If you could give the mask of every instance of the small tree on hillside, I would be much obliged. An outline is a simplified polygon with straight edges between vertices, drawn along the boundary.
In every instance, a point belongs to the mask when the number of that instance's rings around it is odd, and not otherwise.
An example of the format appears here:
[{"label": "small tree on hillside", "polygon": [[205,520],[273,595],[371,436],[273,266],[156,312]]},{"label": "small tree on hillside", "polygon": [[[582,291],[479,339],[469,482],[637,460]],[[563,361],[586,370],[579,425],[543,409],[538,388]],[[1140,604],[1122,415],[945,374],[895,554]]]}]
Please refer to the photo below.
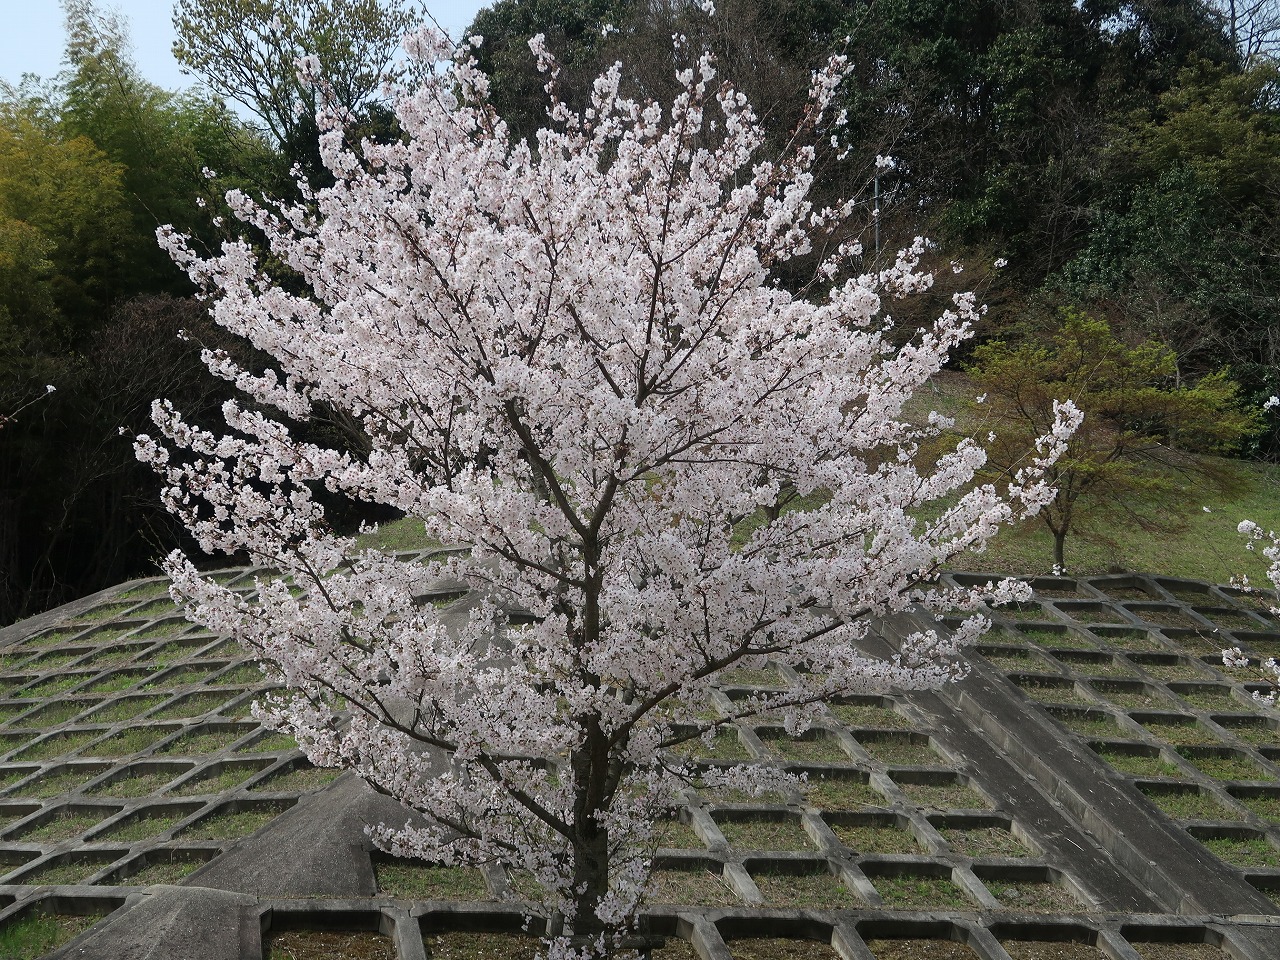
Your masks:
[{"label": "small tree on hillside", "polygon": [[[397,100],[405,140],[348,151],[333,118],[324,120],[323,156],[337,183],[300,206],[262,207],[240,195],[229,200],[295,274],[286,286],[267,277],[247,242],[202,261],[174,236],[164,241],[211,298],[215,320],[276,359],[274,369],[249,372],[217,352],[207,362],[254,401],[225,406],[228,437],[193,428],[166,402],[153,408],[163,438],[137,437],[137,451],[165,477],[164,498],[209,551],[243,552],[276,570],[249,600],[201,576],[181,553],[165,565],[193,619],[243,641],[288,689],[258,715],[295,736],[312,762],[349,767],[426,818],[426,826],[378,827],[375,840],[397,854],[530,871],[547,893],[555,957],[613,951],[646,886],[653,824],[695,772],[682,752],[736,719],[775,709],[793,733],[809,725],[821,700],[849,691],[937,685],[957,675],[956,652],[986,626],[976,615],[953,635],[915,634],[891,662],[859,651],[873,619],[917,603],[941,611],[1026,596],[1019,584],[951,592],[932,582],[940,565],[1048,499],[1040,474],[1059,455],[1075,419],[1069,405],[1049,425],[1041,456],[1003,492],[972,483],[984,452],[967,440],[922,469],[913,461],[919,442],[943,427],[903,422],[903,405],[966,335],[976,308],[966,295],[902,350],[887,346],[883,302],[928,288],[911,251],[884,273],[834,281],[856,249],[825,263],[813,300],[790,294],[770,277],[847,212],[812,209],[805,199],[815,152],[802,146],[777,159],[760,156],[763,133],[743,96],[719,84],[706,56],[680,75],[682,92],[669,108],[620,98],[618,66],[597,81],[591,107],[579,115],[553,102],[556,127],[515,142],[486,103],[484,77],[446,42],[430,31],[409,38],[426,83]],[[418,562],[363,548],[328,528],[317,491],[394,506],[421,521],[428,538],[469,548]],[[727,716],[707,717],[707,697],[726,668],[761,668],[773,660],[798,668],[796,685],[738,701]],[[367,457],[301,443],[289,430],[318,404],[345,408],[368,436]],[[839,58],[815,77],[804,132],[829,140],[828,103],[844,69]],[[467,584],[475,601],[458,622],[416,598],[440,576]],[[781,783],[778,771],[747,766],[708,780],[754,790]]]},{"label": "small tree on hillside", "polygon": [[1220,452],[1240,440],[1255,424],[1254,418],[1237,407],[1235,384],[1223,373],[1208,376],[1193,384],[1176,385],[1176,357],[1169,347],[1149,341],[1130,347],[1118,340],[1106,322],[1067,308],[1060,313],[1061,325],[1046,333],[1031,333],[1015,341],[993,340],[976,348],[970,370],[978,390],[983,391],[987,424],[995,433],[988,446],[989,470],[998,473],[1016,470],[1051,419],[1054,398],[1069,398],[1084,415],[1084,424],[1075,433],[1069,451],[1050,467],[1046,476],[1056,493],[1039,515],[1054,537],[1053,564],[1057,570],[1066,570],[1065,543],[1084,515],[1122,506],[1130,500],[1160,497],[1165,521],[1177,514],[1168,508],[1168,498],[1177,494],[1176,478],[1187,473],[1207,477],[1213,474],[1197,454]]}]

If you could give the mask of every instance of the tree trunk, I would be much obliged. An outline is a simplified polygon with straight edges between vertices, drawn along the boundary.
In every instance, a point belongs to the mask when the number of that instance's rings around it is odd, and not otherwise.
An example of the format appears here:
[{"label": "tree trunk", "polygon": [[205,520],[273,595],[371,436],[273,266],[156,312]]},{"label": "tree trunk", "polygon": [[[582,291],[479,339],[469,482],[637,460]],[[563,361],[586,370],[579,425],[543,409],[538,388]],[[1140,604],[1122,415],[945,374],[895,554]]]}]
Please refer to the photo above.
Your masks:
[{"label": "tree trunk", "polygon": [[594,937],[606,929],[598,917],[599,902],[609,891],[609,850],[607,830],[593,821],[578,825],[574,842],[574,897],[575,915],[572,925],[574,935]]},{"label": "tree trunk", "polygon": [[570,760],[574,779],[574,820],[572,846],[574,891],[571,895],[575,913],[571,932],[576,936],[596,936],[606,930],[599,918],[599,902],[609,891],[610,869],[609,833],[599,816],[606,803],[605,786],[609,756],[608,743],[596,715],[583,718],[584,735],[582,743],[573,753]]},{"label": "tree trunk", "polygon": [[1067,533],[1067,529],[1064,525],[1062,529],[1053,531],[1054,539],[1054,559],[1055,571],[1059,573],[1066,573],[1066,568],[1064,550]]}]

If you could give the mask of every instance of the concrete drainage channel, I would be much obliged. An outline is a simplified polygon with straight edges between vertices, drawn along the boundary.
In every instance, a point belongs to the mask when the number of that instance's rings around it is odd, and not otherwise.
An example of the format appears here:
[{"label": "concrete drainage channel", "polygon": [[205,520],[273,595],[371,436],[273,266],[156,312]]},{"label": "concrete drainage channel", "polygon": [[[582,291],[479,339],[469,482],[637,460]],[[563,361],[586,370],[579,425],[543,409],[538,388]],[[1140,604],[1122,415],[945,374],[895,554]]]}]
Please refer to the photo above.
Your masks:
[{"label": "concrete drainage channel", "polygon": [[[996,627],[975,652],[971,676],[937,693],[850,697],[828,704],[828,718],[799,739],[765,721],[740,724],[715,744],[709,766],[760,760],[808,775],[803,791],[748,804],[690,789],[656,862],[659,897],[643,916],[658,959],[728,960],[1276,960],[1280,951],[1280,719],[1253,703],[1249,679],[1223,672],[1216,651],[1236,643],[1259,659],[1280,654],[1280,627],[1246,595],[1189,581],[1127,576],[1036,580],[1033,601],[995,613]],[[405,818],[404,810],[351,776],[311,768],[292,743],[258,726],[248,708],[266,680],[238,648],[177,618],[160,582],[142,580],[0,630],[0,958],[81,957],[102,960],[252,960],[269,956],[425,958],[533,955],[540,921],[514,901],[532,880],[495,869],[470,872],[390,860],[368,849],[364,824]],[[712,699],[720,706],[792,678],[781,669],[728,675]],[[921,625],[906,619],[883,624],[873,652],[891,653],[897,637]],[[222,573],[234,589],[253,590],[253,570]]]}]

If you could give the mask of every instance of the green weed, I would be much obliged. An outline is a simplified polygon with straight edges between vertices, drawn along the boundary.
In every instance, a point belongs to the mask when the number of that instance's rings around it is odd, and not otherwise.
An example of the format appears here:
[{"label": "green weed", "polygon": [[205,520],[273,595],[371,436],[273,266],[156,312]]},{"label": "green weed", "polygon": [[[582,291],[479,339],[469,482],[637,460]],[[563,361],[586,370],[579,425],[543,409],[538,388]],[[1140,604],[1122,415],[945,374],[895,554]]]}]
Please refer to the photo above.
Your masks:
[{"label": "green weed", "polygon": [[0,957],[4,960],[35,960],[54,950],[69,941],[94,924],[100,918],[96,916],[49,915],[33,913],[0,927]]}]

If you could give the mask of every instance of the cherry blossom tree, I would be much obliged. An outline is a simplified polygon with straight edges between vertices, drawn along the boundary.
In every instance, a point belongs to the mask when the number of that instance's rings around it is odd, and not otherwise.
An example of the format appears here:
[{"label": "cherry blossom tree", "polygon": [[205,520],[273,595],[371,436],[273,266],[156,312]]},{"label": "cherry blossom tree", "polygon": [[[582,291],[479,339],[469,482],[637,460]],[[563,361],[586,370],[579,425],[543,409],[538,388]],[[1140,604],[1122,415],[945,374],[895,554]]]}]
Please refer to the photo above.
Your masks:
[{"label": "cherry blossom tree", "polygon": [[[903,406],[966,336],[979,308],[965,295],[901,349],[890,345],[891,304],[928,289],[919,243],[882,271],[853,275],[858,249],[826,240],[853,208],[816,209],[805,199],[817,153],[839,130],[829,104],[846,66],[839,56],[814,77],[810,108],[789,152],[763,157],[763,132],[743,95],[717,81],[710,57],[693,58],[669,107],[621,97],[618,65],[602,76],[580,114],[551,98],[550,122],[533,143],[514,140],[486,102],[486,78],[442,36],[426,30],[405,40],[424,82],[396,98],[403,141],[344,147],[340,116],[321,117],[323,158],[337,182],[294,206],[228,198],[291,275],[275,280],[247,241],[203,260],[169,230],[161,239],[207,295],[215,320],[275,360],[269,369],[249,370],[217,351],[206,362],[252,401],[225,405],[226,436],[192,426],[167,402],[153,406],[158,435],[136,437],[137,453],[163,476],[165,501],[208,550],[242,553],[274,569],[249,599],[201,576],[190,558],[175,552],[165,566],[192,619],[241,640],[286,690],[256,714],[292,735],[315,764],[348,767],[422,816],[422,823],[372,827],[375,842],[397,855],[529,871],[545,891],[553,957],[614,953],[646,891],[655,822],[693,777],[759,792],[787,779],[767,766],[705,772],[688,758],[727,724],[771,710],[796,734],[813,721],[821,701],[846,692],[938,686],[964,672],[957,654],[987,626],[979,607],[1027,595],[1019,583],[953,591],[936,583],[938,567],[1050,498],[1042,477],[1079,419],[1067,404],[1006,491],[973,482],[985,454],[971,440],[919,465],[918,445],[949,425],[941,416],[914,423]],[[332,532],[320,493],[390,506],[420,520],[426,538],[465,547],[409,562]],[[888,662],[860,650],[874,620],[910,607],[970,611],[960,630],[919,632]],[[759,668],[771,662],[795,667],[799,681],[737,701],[729,715],[707,717],[708,695],[726,668]],[[291,427],[320,405],[344,410],[365,434],[360,455],[303,442]],[[809,255],[820,265],[810,289],[792,293],[775,279],[778,267]],[[441,610],[421,600],[427,584],[446,581],[468,587],[467,607]],[[554,94],[555,63],[534,41]]]}]

